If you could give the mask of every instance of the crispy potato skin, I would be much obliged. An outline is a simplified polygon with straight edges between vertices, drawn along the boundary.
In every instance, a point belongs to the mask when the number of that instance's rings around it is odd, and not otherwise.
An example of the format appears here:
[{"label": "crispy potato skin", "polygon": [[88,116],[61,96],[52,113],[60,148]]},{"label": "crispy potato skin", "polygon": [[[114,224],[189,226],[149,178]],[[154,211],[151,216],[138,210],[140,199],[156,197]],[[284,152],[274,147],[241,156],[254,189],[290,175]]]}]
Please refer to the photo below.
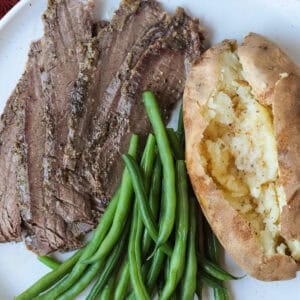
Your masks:
[{"label": "crispy potato skin", "polygon": [[[202,167],[199,152],[199,145],[203,137],[203,133],[208,124],[201,115],[201,108],[207,104],[208,99],[216,87],[219,73],[221,68],[220,58],[223,52],[229,49],[236,49],[243,67],[244,75],[249,83],[256,98],[260,103],[271,105],[273,109],[275,133],[277,142],[280,176],[287,198],[287,204],[283,209],[281,216],[281,227],[282,235],[288,239],[300,239],[300,100],[300,73],[298,67],[274,44],[258,34],[250,33],[238,48],[234,40],[226,40],[216,46],[209,49],[195,62],[191,70],[186,84],[183,101],[184,120],[186,139],[186,159],[188,171],[196,195],[204,213],[214,231],[225,248],[238,264],[248,273],[258,279],[268,281],[289,279],[295,277],[299,264],[289,256],[276,254],[271,256],[265,256],[262,249],[257,242],[253,232],[246,221],[239,214],[224,198],[222,193]],[[281,73],[288,73],[289,77],[281,78]]]}]

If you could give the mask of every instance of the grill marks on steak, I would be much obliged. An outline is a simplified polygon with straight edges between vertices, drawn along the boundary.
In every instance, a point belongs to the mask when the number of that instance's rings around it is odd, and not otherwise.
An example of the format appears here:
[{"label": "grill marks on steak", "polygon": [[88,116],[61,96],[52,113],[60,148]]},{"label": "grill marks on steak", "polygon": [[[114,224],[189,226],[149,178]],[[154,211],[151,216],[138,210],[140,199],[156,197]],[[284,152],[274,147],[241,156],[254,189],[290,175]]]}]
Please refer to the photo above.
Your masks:
[{"label": "grill marks on steak", "polygon": [[[92,66],[83,71],[73,93],[74,112],[71,116],[69,141],[66,150],[65,162],[70,174],[69,179],[76,188],[92,194],[101,207],[110,199],[119,182],[123,167],[120,154],[126,152],[128,141],[131,133],[135,132],[144,135],[150,128],[141,99],[142,90],[150,89],[158,95],[160,100],[160,105],[166,121],[173,106],[181,97],[187,70],[192,62],[201,52],[203,38],[199,30],[199,23],[186,15],[182,9],[178,9],[173,18],[162,12],[154,1],[142,1],[134,16],[126,17],[126,21],[116,28],[110,27],[98,35],[98,43],[101,50]],[[143,16],[150,11],[152,16],[160,16],[153,22],[148,24],[148,29],[144,25],[140,36],[135,38],[130,42],[121,40],[129,35],[134,36],[136,29],[141,27],[140,23],[151,19]],[[111,23],[114,24],[121,11],[129,12],[121,7]],[[106,35],[110,31],[109,48]],[[111,74],[105,70],[115,71],[115,76]]]}]

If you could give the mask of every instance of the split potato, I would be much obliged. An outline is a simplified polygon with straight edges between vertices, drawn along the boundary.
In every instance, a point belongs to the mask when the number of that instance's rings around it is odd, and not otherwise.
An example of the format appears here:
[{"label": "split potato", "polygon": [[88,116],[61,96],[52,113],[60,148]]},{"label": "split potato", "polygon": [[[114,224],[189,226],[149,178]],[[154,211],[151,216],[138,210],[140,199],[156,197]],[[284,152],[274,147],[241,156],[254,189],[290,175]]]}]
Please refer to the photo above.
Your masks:
[{"label": "split potato", "polygon": [[246,272],[260,280],[280,280],[294,278],[300,266],[300,74],[298,66],[277,46],[262,36],[251,32],[238,47],[235,40],[226,40],[208,50],[194,63],[186,83],[184,94],[183,107],[186,138],[186,159],[188,171],[196,196],[209,223],[224,247],[233,258]]}]

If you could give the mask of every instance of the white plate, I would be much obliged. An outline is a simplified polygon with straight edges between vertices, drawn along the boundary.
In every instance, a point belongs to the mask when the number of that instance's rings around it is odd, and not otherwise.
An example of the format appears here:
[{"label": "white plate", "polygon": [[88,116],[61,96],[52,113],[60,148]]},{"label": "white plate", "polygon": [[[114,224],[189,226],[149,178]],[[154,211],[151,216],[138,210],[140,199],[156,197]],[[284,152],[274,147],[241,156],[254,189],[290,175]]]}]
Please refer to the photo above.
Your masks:
[{"label": "white plate", "polygon": [[[221,1],[215,0],[202,1],[190,0],[164,0],[163,3],[168,10],[173,11],[177,5],[184,7],[189,13],[200,18],[203,24],[207,29],[211,43],[216,43],[226,38],[234,38],[240,41],[244,35],[250,31],[258,32],[267,36],[281,46],[296,62],[300,65],[300,0],[246,0],[242,1],[234,0]],[[30,42],[42,35],[42,27],[41,16],[46,6],[46,0],[23,0],[8,13],[0,22],[0,111],[2,111],[6,101],[15,86],[23,71]],[[26,250],[22,243],[0,244],[0,300],[10,300],[46,273],[48,269],[38,262],[34,254]],[[248,276],[243,279],[230,284],[230,289],[235,300],[300,299],[300,278],[288,281],[267,283],[258,281]],[[96,0],[97,4],[95,14],[99,17],[109,18],[120,1]],[[242,274],[241,270],[234,264],[230,258],[226,257],[225,261],[228,269],[238,274]],[[83,295],[77,299],[84,299]],[[64,254],[64,258],[69,255]]]}]

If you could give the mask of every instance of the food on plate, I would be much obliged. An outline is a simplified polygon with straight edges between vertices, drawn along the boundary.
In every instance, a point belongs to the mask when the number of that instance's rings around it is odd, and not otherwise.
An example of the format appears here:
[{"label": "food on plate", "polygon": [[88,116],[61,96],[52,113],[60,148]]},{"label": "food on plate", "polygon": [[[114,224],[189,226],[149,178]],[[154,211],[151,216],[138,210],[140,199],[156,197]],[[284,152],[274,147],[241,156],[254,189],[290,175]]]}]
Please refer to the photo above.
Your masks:
[{"label": "food on plate", "polygon": [[300,256],[300,172],[300,74],[299,69],[286,54],[266,38],[251,32],[238,47],[235,40],[226,40],[208,50],[194,63],[187,80],[184,95],[184,120],[186,136],[186,157],[188,172],[196,195],[206,217],[220,241],[228,252],[241,267],[251,275],[262,280],[279,280],[293,278],[299,268]]},{"label": "food on plate", "polygon": [[91,44],[89,54],[76,82],[72,97],[72,112],[69,122],[69,138],[65,150],[65,165],[69,180],[78,191],[90,194],[98,201],[106,203],[111,197],[119,183],[119,178],[114,174],[119,174],[123,167],[123,163],[120,159],[120,154],[125,152],[131,133],[143,134],[150,130],[150,125],[145,115],[145,111],[141,101],[143,91],[150,88],[160,99],[159,104],[165,120],[169,117],[174,105],[182,96],[187,71],[191,63],[203,51],[202,35],[199,29],[198,21],[191,19],[182,9],[178,9],[173,16],[167,15],[155,1],[124,1],[114,16],[109,26],[98,34],[96,42]]},{"label": "food on plate", "polygon": [[38,41],[32,43],[25,71],[7,104],[0,125],[0,172],[5,175],[0,180],[0,242],[24,240],[29,249],[41,255],[58,250],[76,249],[82,246],[82,236],[96,225],[99,217],[104,211],[119,183],[123,167],[121,153],[126,152],[128,142],[133,131],[144,138],[151,127],[141,101],[141,92],[149,87],[160,99],[159,106],[163,114],[163,122],[167,121],[175,104],[181,98],[188,69],[193,61],[203,51],[203,38],[198,21],[191,18],[181,8],[172,16],[166,13],[155,0],[123,0],[110,22],[95,21],[93,17],[94,2],[86,0],[49,1],[43,18],[45,35]]},{"label": "food on plate", "polygon": [[[188,178],[184,161],[176,158],[176,154],[167,137],[167,131],[164,125],[153,93],[144,92],[144,101],[147,113],[154,131],[154,135],[149,134],[141,159],[138,165],[138,135],[132,135],[130,140],[128,154],[123,156],[126,167],[123,173],[121,185],[101,218],[92,238],[85,248],[79,251],[68,260],[55,268],[16,298],[18,300],[37,299],[41,300],[52,299],[73,299],[78,295],[91,283],[94,278],[98,277],[87,297],[88,300],[101,299],[109,292],[114,299],[123,299],[127,297],[131,299],[150,299],[157,292],[156,288],[161,289],[161,299],[169,299],[178,289],[183,295],[184,299],[193,299],[196,291],[197,278],[201,278],[198,282],[199,288],[204,283],[214,287],[216,291],[224,290],[223,295],[228,295],[221,281],[228,279],[236,279],[214,263],[197,255],[199,246],[196,240],[197,232],[201,234],[196,225],[198,214],[196,200],[190,196]],[[168,207],[169,200],[176,208],[168,224],[172,235],[163,246],[159,246],[158,228],[166,226],[166,220],[159,213],[159,207]],[[176,132],[177,145],[184,148],[182,126]],[[174,192],[165,188],[165,183],[175,176]],[[167,154],[174,153],[164,165],[161,161]],[[198,295],[201,296],[201,289],[198,288]],[[163,250],[169,246],[169,251]],[[49,260],[43,262],[48,264]]]}]

